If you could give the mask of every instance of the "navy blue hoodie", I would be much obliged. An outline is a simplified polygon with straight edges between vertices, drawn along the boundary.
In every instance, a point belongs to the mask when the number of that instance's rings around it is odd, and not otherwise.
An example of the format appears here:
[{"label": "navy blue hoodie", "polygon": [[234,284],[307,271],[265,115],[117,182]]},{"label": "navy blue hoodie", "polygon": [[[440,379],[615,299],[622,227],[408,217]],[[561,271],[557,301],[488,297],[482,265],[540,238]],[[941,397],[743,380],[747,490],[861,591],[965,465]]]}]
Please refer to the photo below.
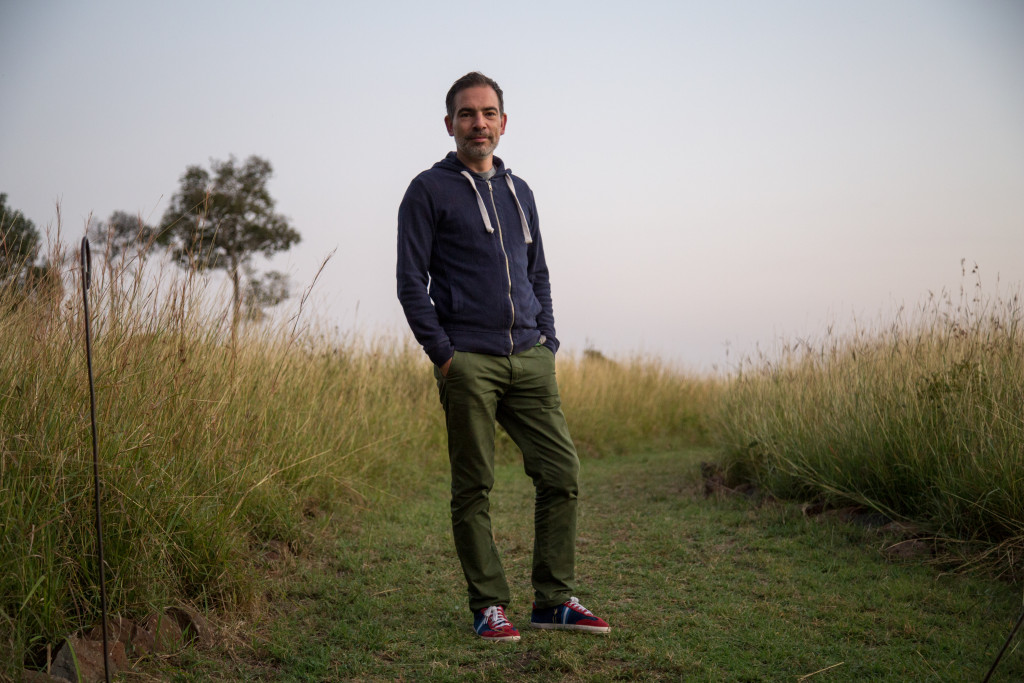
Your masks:
[{"label": "navy blue hoodie", "polygon": [[511,175],[498,157],[492,158],[496,174],[487,181],[472,173],[453,153],[413,179],[401,203],[398,216],[397,294],[413,333],[433,363],[442,366],[456,350],[498,355],[516,354],[540,343],[557,352],[549,279],[543,251],[533,193],[524,181]]}]

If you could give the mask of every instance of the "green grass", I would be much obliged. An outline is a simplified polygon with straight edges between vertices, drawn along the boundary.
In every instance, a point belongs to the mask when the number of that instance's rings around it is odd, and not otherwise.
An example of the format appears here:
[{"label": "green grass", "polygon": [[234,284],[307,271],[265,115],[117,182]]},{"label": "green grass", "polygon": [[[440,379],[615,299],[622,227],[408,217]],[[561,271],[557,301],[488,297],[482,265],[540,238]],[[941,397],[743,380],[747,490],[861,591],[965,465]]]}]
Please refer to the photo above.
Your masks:
[{"label": "green grass", "polygon": [[[495,651],[472,639],[446,523],[444,423],[427,359],[407,342],[323,332],[304,318],[246,326],[235,339],[199,275],[170,279],[125,263],[97,270],[91,294],[110,611],[137,618],[179,603],[195,604],[229,625],[227,650],[186,654],[178,677],[211,670],[220,678],[393,679],[537,676],[775,681],[843,663],[819,675],[841,680],[956,679],[964,670],[977,674],[1013,618],[1013,590],[982,578],[937,576],[932,568],[885,565],[876,551],[885,541],[862,530],[809,522],[787,504],[754,509],[739,501],[705,501],[696,495],[695,445],[718,443],[703,459],[726,458],[734,476],[751,478],[776,495],[855,501],[916,522],[971,565],[1019,578],[1024,544],[1024,355],[1018,299],[940,300],[918,320],[791,350],[780,359],[746,364],[729,378],[690,375],[653,358],[610,359],[595,351],[559,354],[558,373],[567,418],[585,464],[579,597],[621,626],[610,639],[528,633],[517,649]],[[44,660],[47,647],[99,620],[84,338],[77,277],[72,269],[33,293],[0,289],[0,679]],[[513,616],[526,620],[530,491],[509,438],[499,435],[498,456],[503,468],[498,534],[517,593]],[[263,561],[266,548],[287,546],[299,555],[283,565]],[[53,263],[75,263],[55,253]]]},{"label": "green grass", "polygon": [[[438,467],[414,490],[387,497],[365,514],[324,524],[319,552],[272,565],[267,585],[271,597],[257,620],[240,627],[241,636],[209,651],[191,650],[149,672],[173,680],[369,681],[374,680],[599,680],[785,681],[832,667],[812,680],[853,681],[979,681],[986,672],[1020,609],[1020,592],[1006,584],[971,576],[940,574],[925,565],[887,563],[880,550],[893,540],[866,528],[803,515],[795,505],[703,496],[697,463],[715,453],[700,449],[583,460],[577,595],[615,627],[609,637],[529,629],[532,489],[518,462],[501,465],[493,499],[496,536],[514,592],[509,613],[524,635],[520,644],[500,645],[481,642],[471,631],[463,580],[451,543],[447,517],[446,474]],[[1018,645],[1000,664],[998,681],[1024,678],[1024,655]]]},{"label": "green grass", "polygon": [[[276,324],[250,324],[235,338],[198,273],[158,284],[128,263],[110,269],[97,267],[90,292],[105,543],[110,611],[136,618],[182,603],[243,615],[260,608],[257,559],[263,546],[275,541],[299,550],[308,542],[307,519],[326,516],[345,517],[371,504],[378,491],[402,491],[446,461],[443,419],[428,360],[418,348],[385,336],[370,340],[321,331],[301,317]],[[65,291],[0,289],[0,673],[12,676],[23,663],[39,666],[64,636],[99,623],[98,573],[93,526],[91,442],[82,309],[77,272],[64,273]],[[680,446],[702,438],[700,414],[714,383],[686,377],[654,361],[620,362],[559,354],[564,400],[582,449],[591,454],[626,451],[638,441]],[[500,457],[511,458],[514,446],[505,436],[498,441]],[[58,253],[52,262],[76,264]]]},{"label": "green grass", "polygon": [[899,316],[891,325],[787,347],[778,358],[747,364],[730,378],[709,429],[736,477],[752,479],[778,496],[853,501],[896,518],[913,521],[926,532],[950,542],[946,548],[961,555],[961,563],[982,566],[1019,578],[1024,577],[1024,321],[1019,295],[987,297],[979,288],[958,298],[935,296],[916,313]]}]

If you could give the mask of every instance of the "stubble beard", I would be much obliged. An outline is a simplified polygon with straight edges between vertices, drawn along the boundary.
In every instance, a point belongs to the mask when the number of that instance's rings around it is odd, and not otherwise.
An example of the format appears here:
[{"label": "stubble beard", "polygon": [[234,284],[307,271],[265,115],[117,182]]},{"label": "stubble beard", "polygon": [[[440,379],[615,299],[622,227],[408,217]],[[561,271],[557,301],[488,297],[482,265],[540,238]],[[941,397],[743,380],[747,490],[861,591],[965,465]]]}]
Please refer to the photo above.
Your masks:
[{"label": "stubble beard", "polygon": [[497,139],[493,138],[489,138],[487,142],[481,143],[475,143],[465,139],[457,140],[457,149],[468,158],[476,159],[480,160],[485,159],[492,155],[497,146]]}]

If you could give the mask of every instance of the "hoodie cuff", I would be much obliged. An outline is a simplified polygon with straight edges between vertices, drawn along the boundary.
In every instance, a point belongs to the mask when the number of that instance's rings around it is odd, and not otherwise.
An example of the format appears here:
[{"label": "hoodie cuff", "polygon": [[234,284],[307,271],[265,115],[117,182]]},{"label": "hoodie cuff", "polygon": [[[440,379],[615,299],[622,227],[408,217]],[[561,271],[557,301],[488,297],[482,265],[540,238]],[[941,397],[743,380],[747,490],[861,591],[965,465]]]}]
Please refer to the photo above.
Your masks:
[{"label": "hoodie cuff", "polygon": [[547,348],[552,351],[553,354],[557,354],[557,351],[560,345],[557,339],[552,335],[548,335],[542,334],[539,343]]},{"label": "hoodie cuff", "polygon": [[440,367],[446,362],[453,357],[455,351],[454,346],[449,343],[448,345],[441,347],[428,350],[427,354],[431,361],[435,366]]}]

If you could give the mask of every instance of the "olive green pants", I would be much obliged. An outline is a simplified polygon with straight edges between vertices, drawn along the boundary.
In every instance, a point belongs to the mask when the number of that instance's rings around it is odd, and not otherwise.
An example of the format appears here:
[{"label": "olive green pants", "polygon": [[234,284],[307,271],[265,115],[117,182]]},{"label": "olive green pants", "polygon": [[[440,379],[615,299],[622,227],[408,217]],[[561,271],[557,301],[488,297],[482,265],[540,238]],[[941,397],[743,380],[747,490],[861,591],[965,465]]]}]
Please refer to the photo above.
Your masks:
[{"label": "olive green pants", "polygon": [[545,608],[567,601],[573,593],[579,461],[562,411],[555,374],[555,356],[547,347],[537,346],[527,351],[506,357],[456,351],[446,378],[435,368],[441,403],[445,409],[451,474],[451,515],[455,545],[468,585],[469,605],[472,611],[493,605],[509,605],[510,592],[493,538],[488,500],[494,483],[495,422],[499,422],[523,453],[524,469],[535,485],[534,525],[535,529],[532,575],[536,607]]}]

